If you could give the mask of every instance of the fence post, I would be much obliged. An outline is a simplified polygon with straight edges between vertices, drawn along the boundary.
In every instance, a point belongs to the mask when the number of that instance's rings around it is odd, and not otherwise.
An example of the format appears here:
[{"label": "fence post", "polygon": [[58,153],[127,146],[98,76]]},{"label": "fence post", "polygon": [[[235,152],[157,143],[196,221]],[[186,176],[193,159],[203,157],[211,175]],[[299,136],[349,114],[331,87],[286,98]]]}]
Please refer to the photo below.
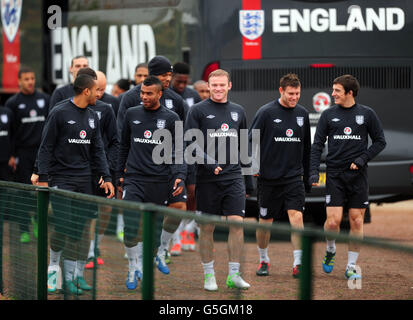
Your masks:
[{"label": "fence post", "polygon": [[301,239],[302,239],[302,250],[303,254],[302,259],[302,267],[300,275],[300,300],[312,300],[312,264],[313,244],[314,238],[308,235],[303,235]]},{"label": "fence post", "polygon": [[4,192],[1,192],[0,197],[0,294],[3,294],[3,244],[3,224],[6,207],[5,203],[6,195]]},{"label": "fence post", "polygon": [[38,264],[37,291],[37,296],[38,300],[47,300],[47,270],[48,266],[47,262],[48,252],[48,218],[49,196],[49,192],[48,188],[38,188],[37,191],[38,231],[38,242],[37,246]]},{"label": "fence post", "polygon": [[154,275],[153,256],[154,248],[155,212],[145,211],[143,214],[143,275],[142,286],[142,300],[153,300],[154,294]]}]

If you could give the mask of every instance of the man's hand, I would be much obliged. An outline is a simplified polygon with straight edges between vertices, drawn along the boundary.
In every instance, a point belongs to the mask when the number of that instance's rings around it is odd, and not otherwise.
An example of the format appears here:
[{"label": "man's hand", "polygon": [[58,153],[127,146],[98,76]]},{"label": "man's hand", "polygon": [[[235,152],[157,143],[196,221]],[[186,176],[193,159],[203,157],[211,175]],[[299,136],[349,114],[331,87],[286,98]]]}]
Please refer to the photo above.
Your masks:
[{"label": "man's hand", "polygon": [[113,197],[115,193],[113,184],[110,182],[104,182],[100,185],[100,189],[101,188],[105,190],[105,194],[110,194],[106,197],[108,198],[112,198]]},{"label": "man's hand", "polygon": [[359,169],[357,165],[355,163],[351,163],[350,168],[350,170],[358,170]]},{"label": "man's hand", "polygon": [[366,162],[362,157],[359,157],[357,158],[351,163],[350,168],[352,170],[356,170],[360,169],[365,166]]},{"label": "man's hand", "polygon": [[222,171],[222,168],[218,166],[218,167],[215,168],[214,173],[216,175],[217,175],[221,172],[219,171]]},{"label": "man's hand", "polygon": [[309,178],[309,184],[313,186],[320,186],[319,181],[319,175],[317,174],[313,174],[315,175],[311,175]]},{"label": "man's hand", "polygon": [[8,164],[12,169],[14,173],[16,170],[17,165],[16,161],[16,158],[12,156],[9,159]]},{"label": "man's hand", "polygon": [[123,188],[124,178],[119,178],[119,179],[116,184],[117,189],[119,194],[122,194],[123,192]]},{"label": "man's hand", "polygon": [[181,180],[183,179],[176,179],[174,185],[173,190],[175,191],[172,194],[174,197],[182,193],[182,192],[184,188],[184,181]]},{"label": "man's hand", "polygon": [[39,175],[33,173],[30,180],[32,181],[30,182],[34,185],[38,185],[39,181]]}]

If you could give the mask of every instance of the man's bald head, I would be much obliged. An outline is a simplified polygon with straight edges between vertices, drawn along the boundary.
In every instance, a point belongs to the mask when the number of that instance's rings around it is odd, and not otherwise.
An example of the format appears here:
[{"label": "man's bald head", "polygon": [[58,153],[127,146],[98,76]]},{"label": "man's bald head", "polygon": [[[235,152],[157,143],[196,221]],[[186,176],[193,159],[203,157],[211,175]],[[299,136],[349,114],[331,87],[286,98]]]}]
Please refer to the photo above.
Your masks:
[{"label": "man's bald head", "polygon": [[100,71],[96,71],[97,79],[97,87],[98,99],[101,99],[105,92],[107,83],[106,77],[104,73]]}]

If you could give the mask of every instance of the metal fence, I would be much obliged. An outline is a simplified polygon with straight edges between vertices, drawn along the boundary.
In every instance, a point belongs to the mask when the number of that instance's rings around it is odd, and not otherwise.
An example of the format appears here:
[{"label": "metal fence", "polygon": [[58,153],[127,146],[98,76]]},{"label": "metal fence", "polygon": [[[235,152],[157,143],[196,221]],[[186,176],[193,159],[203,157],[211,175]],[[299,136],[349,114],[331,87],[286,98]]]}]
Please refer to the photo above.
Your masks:
[{"label": "metal fence", "polygon": [[[50,220],[56,219],[56,211],[61,210],[65,215],[69,211],[78,211],[80,216],[93,217],[99,206],[106,206],[115,207],[121,210],[130,210],[135,212],[143,231],[143,279],[141,289],[141,300],[154,300],[154,271],[153,254],[156,244],[158,226],[163,216],[167,215],[182,219],[193,219],[199,223],[213,223],[219,228],[227,229],[231,225],[242,226],[245,232],[254,232],[258,228],[270,230],[272,234],[276,234],[283,238],[293,233],[301,235],[303,252],[302,263],[302,270],[300,274],[298,298],[306,300],[313,297],[313,248],[316,241],[323,241],[326,236],[333,237],[339,242],[346,242],[350,241],[373,247],[406,253],[413,257],[413,247],[404,245],[384,239],[365,237],[361,239],[344,234],[328,233],[323,230],[308,226],[301,230],[292,228],[288,225],[275,224],[271,225],[264,225],[252,222],[236,223],[223,220],[217,216],[195,214],[194,212],[182,211],[156,205],[108,199],[51,188],[42,188],[17,183],[0,181],[0,293],[12,299],[33,299],[46,300],[50,297],[47,290],[48,270],[48,260],[50,228]],[[19,225],[29,223],[34,232],[34,219],[38,227],[37,237],[33,234],[32,244],[22,244],[19,240]],[[92,288],[89,299],[97,299],[97,266],[95,253],[94,268],[91,276]],[[72,230],[84,234],[80,228],[84,225],[80,224]],[[98,228],[93,229],[95,242]],[[5,230],[5,217],[10,229]],[[8,245],[4,241],[6,232],[8,236]],[[239,298],[243,295],[240,293],[233,298]],[[66,255],[74,255],[69,251]],[[100,218],[97,217],[97,226]],[[188,293],[189,300],[192,294]]]}]

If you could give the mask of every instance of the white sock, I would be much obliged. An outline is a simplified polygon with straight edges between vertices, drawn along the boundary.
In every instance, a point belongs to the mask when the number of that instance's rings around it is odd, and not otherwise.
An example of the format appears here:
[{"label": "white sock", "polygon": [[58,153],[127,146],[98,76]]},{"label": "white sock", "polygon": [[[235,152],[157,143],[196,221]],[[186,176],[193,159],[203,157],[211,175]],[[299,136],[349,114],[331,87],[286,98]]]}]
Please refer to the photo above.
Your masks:
[{"label": "white sock", "polygon": [[208,274],[212,274],[212,275],[216,274],[214,272],[214,260],[208,263],[202,263],[202,264],[204,271],[204,275]]},{"label": "white sock", "polygon": [[229,269],[229,275],[231,276],[237,273],[239,273],[240,265],[240,263],[234,262],[230,262],[228,263]]},{"label": "white sock", "polygon": [[302,263],[302,250],[294,250],[293,252],[294,260],[293,267],[298,266],[296,265],[301,265]]},{"label": "white sock", "polygon": [[143,242],[138,242],[137,249],[137,259],[136,264],[137,270],[141,270],[139,271],[143,272]]},{"label": "white sock", "polygon": [[336,249],[335,240],[327,240],[327,251],[331,253],[335,253],[336,251]]},{"label": "white sock", "polygon": [[116,228],[117,233],[120,232],[122,232],[124,229],[124,225],[123,214],[118,214],[117,217],[117,230]]},{"label": "white sock", "polygon": [[77,260],[79,261],[76,261],[75,273],[75,277],[83,277],[84,270],[86,262],[87,261],[83,261]]},{"label": "white sock", "polygon": [[195,233],[197,226],[197,222],[196,224],[195,220],[191,220],[185,227],[185,230],[190,233]]},{"label": "white sock", "polygon": [[268,256],[268,248],[266,248],[262,249],[258,247],[259,256],[260,258],[260,262],[265,261],[263,262],[269,263],[270,261],[269,257]]},{"label": "white sock", "polygon": [[[90,244],[88,256],[88,259],[94,257],[95,245],[95,241],[91,239]],[[97,246],[99,249],[101,241],[104,235],[102,234],[98,234],[97,237],[97,242],[98,244]]]},{"label": "white sock", "polygon": [[60,251],[53,251],[50,247],[50,251],[49,266],[59,266],[62,250]]},{"label": "white sock", "polygon": [[76,268],[76,261],[64,259],[64,268],[65,280],[68,281],[73,281],[74,279],[75,272]]},{"label": "white sock", "polygon": [[176,244],[180,244],[181,239],[180,235],[179,228],[174,232],[172,239],[172,246],[174,246]]},{"label": "white sock", "polygon": [[164,250],[168,250],[169,244],[169,242],[173,235],[173,233],[168,232],[163,229],[162,230],[160,240],[160,245],[158,249],[158,255],[160,255],[164,253]]},{"label": "white sock", "polygon": [[126,250],[128,256],[129,266],[129,272],[135,272],[137,266],[136,266],[138,254],[138,246],[136,246],[129,248],[125,246],[125,250]]},{"label": "white sock", "polygon": [[354,267],[356,264],[358,257],[359,253],[358,252],[348,251],[348,262],[347,266],[348,268],[351,264]]}]

